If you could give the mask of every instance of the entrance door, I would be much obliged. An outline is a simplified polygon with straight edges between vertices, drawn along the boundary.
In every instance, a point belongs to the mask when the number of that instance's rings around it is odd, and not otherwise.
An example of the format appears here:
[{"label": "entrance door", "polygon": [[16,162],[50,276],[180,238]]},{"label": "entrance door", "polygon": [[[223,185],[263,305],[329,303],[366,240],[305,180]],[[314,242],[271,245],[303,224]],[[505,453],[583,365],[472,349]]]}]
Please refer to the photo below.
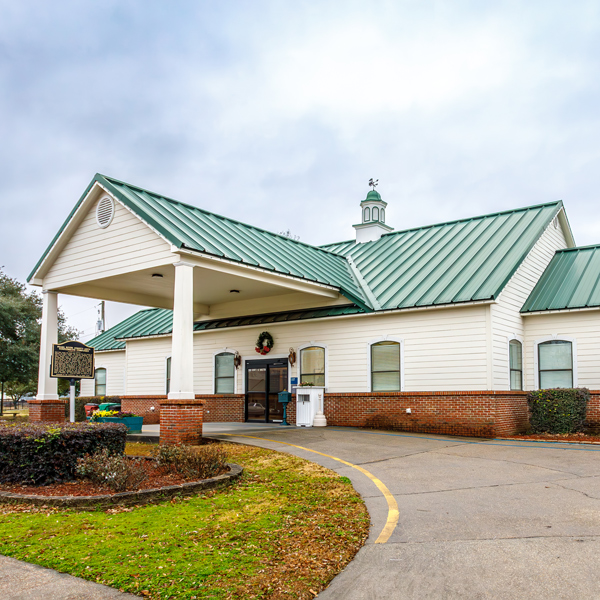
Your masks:
[{"label": "entrance door", "polygon": [[278,393],[287,390],[288,382],[288,364],[286,359],[267,359],[267,360],[246,361],[246,421],[263,422],[281,422],[283,418],[283,406],[278,401]]}]

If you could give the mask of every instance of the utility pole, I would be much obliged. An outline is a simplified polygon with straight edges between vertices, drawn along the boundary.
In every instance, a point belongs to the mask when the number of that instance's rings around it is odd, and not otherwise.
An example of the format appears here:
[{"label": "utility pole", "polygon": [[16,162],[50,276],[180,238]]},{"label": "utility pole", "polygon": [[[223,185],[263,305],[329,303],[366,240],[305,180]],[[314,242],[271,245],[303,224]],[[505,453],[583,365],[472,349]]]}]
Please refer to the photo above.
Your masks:
[{"label": "utility pole", "polygon": [[97,336],[105,331],[105,301],[101,301],[98,307],[98,317],[96,325],[96,330],[95,335]]}]

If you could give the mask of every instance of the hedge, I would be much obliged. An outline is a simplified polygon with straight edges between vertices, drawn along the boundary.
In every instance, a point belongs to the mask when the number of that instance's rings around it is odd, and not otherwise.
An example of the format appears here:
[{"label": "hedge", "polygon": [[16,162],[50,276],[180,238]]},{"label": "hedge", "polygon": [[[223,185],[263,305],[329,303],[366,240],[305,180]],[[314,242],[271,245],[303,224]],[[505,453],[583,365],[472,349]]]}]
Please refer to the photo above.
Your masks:
[{"label": "hedge", "polygon": [[127,431],[126,425],[115,423],[66,423],[58,424],[36,423],[25,423],[21,424],[0,424],[0,483],[18,483],[40,485],[74,480],[78,458],[106,449],[112,453],[124,454]]},{"label": "hedge", "polygon": [[[121,398],[117,396],[97,396],[87,397],[81,396],[75,398],[75,422],[82,422],[86,421],[85,404],[98,404],[110,402],[113,403],[121,403]],[[65,407],[65,416],[68,420],[70,417],[70,401],[67,397],[67,403]]]},{"label": "hedge", "polygon": [[534,432],[539,433],[545,432],[550,433],[571,433],[579,431],[584,427],[590,395],[589,390],[585,388],[560,388],[556,389],[537,390],[529,392],[527,397],[530,414],[530,424]]}]

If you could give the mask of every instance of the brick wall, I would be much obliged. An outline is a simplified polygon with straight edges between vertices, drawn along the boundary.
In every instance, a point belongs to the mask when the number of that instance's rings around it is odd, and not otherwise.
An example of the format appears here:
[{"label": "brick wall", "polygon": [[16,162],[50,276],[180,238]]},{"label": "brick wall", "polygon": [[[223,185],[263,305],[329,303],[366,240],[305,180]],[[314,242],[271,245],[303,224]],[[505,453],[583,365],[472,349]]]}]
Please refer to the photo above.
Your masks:
[{"label": "brick wall", "polygon": [[230,395],[196,395],[196,399],[204,400],[204,422],[243,422],[245,409],[245,396],[232,394]]},{"label": "brick wall", "polygon": [[588,405],[587,416],[587,420],[586,418],[587,425],[593,428],[600,428],[600,390],[590,390],[590,401]]},{"label": "brick wall", "polygon": [[[160,421],[160,401],[168,399],[166,395],[142,395],[138,396],[121,396],[121,410],[124,412],[130,412],[144,417],[144,424],[158,424]],[[151,410],[153,406],[155,410]]]},{"label": "brick wall", "polygon": [[29,421],[34,422],[52,422],[61,423],[66,421],[65,412],[65,406],[68,401],[63,399],[53,400],[41,400],[33,399],[28,401],[29,415]]},{"label": "brick wall", "polygon": [[[412,392],[325,394],[324,412],[329,425],[348,426],[360,426],[416,432],[483,437],[492,437],[514,433],[524,430],[528,423],[526,392],[483,391],[479,392]],[[406,411],[407,407],[411,409],[410,415]]]},{"label": "brick wall", "polygon": [[203,415],[204,401],[194,399],[184,400],[174,400],[164,399],[160,401],[160,444],[176,444],[180,443],[193,445],[197,445],[201,442],[202,434]]}]

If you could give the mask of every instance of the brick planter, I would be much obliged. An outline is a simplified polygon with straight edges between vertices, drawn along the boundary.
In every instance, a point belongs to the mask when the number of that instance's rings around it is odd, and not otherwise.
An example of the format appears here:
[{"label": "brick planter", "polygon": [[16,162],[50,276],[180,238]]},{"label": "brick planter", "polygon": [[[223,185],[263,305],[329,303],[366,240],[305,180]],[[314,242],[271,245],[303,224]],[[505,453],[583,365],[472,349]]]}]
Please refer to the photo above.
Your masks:
[{"label": "brick planter", "polygon": [[29,421],[34,422],[49,422],[62,423],[66,421],[65,412],[65,406],[68,402],[68,400],[61,399],[53,400],[41,400],[34,399],[28,400],[29,416]]},{"label": "brick planter", "polygon": [[196,445],[200,444],[202,436],[202,429],[204,401],[195,399],[165,399],[160,401],[160,444],[183,444]]}]

